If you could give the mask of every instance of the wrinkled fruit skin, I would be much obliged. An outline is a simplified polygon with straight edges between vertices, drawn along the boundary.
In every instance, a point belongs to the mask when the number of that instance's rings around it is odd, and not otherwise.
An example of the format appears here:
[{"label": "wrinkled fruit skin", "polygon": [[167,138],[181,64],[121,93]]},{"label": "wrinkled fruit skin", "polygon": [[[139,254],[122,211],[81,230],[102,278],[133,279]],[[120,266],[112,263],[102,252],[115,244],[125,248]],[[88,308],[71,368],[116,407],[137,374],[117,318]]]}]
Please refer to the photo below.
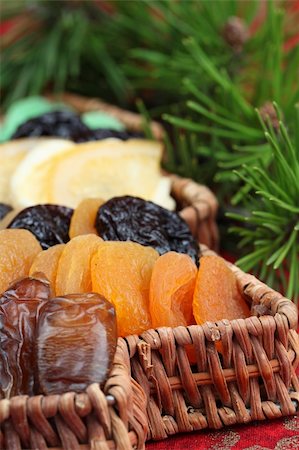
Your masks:
[{"label": "wrinkled fruit skin", "polygon": [[196,264],[198,264],[199,250],[198,244],[193,237],[189,228],[185,221],[176,213],[168,210],[157,205],[152,202],[129,196],[122,196],[113,198],[101,206],[98,211],[96,218],[96,228],[100,236],[104,240],[127,241],[132,241],[146,246],[150,246],[157,250],[160,255],[170,251],[188,254]]},{"label": "wrinkled fruit skin", "polygon": [[91,130],[81,120],[80,116],[69,111],[54,111],[42,115],[38,117],[31,119],[20,125],[12,137],[12,139],[23,138],[21,137],[55,136],[72,140],[75,142],[82,142],[105,139],[111,137],[126,140],[130,138],[140,136],[136,133],[130,133],[126,131],[119,131],[104,129]]},{"label": "wrinkled fruit skin", "polygon": [[100,383],[104,382],[110,370],[115,352],[117,340],[116,318],[114,307],[103,297],[97,294],[86,294],[82,295],[74,294],[63,297],[54,298],[44,306],[38,321],[37,338],[37,355],[39,392],[45,394],[61,394],[68,391],[83,392],[92,382]]},{"label": "wrinkled fruit skin", "polygon": [[51,295],[50,285],[48,281],[42,278],[38,278],[28,277],[15,282],[7,291],[3,293],[0,300],[0,397],[8,398],[12,396],[25,394],[30,395],[34,395],[34,376],[36,364],[34,348],[35,342],[36,323],[38,318],[41,307],[48,301]]},{"label": "wrinkled fruit skin", "polygon": [[8,204],[0,203],[0,220],[2,220],[11,210],[12,212],[12,207],[9,205]]},{"label": "wrinkled fruit skin", "polygon": [[70,240],[69,235],[69,229],[71,218],[73,213],[73,209],[63,206],[43,204],[45,205],[38,205],[24,209],[18,214],[14,218],[10,223],[7,228],[22,229],[26,229],[35,235],[44,250],[54,245],[68,242]]}]

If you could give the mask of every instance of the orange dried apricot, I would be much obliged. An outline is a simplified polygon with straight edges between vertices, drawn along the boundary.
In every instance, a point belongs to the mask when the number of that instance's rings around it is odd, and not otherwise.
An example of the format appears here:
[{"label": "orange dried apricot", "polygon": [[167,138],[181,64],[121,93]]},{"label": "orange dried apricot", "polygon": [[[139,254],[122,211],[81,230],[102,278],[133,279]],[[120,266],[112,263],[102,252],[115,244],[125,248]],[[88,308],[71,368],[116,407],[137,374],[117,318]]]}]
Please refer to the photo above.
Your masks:
[{"label": "orange dried apricot", "polygon": [[77,236],[66,244],[60,257],[57,270],[56,283],[55,285],[56,295],[60,295],[75,294],[91,292],[92,288],[91,279],[91,274],[90,270],[91,260],[99,245],[103,242],[101,238],[93,234],[89,234],[87,235]]},{"label": "orange dried apricot", "polygon": [[95,227],[96,214],[100,206],[104,203],[104,199],[94,198],[88,198],[81,201],[75,210],[72,217],[69,230],[69,234],[70,238],[72,238],[80,235],[91,234],[98,234]]},{"label": "orange dried apricot", "polygon": [[197,268],[195,264],[189,256],[185,254],[181,254],[171,251],[159,257],[154,266],[150,284],[150,297],[149,305],[153,328],[164,326],[175,327],[181,325],[185,326],[191,324],[193,315],[192,310],[192,302],[197,272]]},{"label": "orange dried apricot", "polygon": [[193,313],[197,323],[201,324],[207,321],[216,321],[224,319],[229,320],[248,317],[251,314],[249,308],[245,301],[238,292],[235,275],[229,268],[221,257],[215,255],[210,255],[201,257],[195,288],[193,302]]},{"label": "orange dried apricot", "polygon": [[42,251],[42,249],[39,243],[33,234],[27,230],[21,229],[7,229],[3,230],[0,230],[0,292],[4,292],[8,287],[11,282],[18,278],[27,276],[33,261],[37,254]]},{"label": "orange dried apricot", "polygon": [[53,289],[55,290],[55,285],[58,265],[60,257],[65,246],[65,244],[58,244],[53,246],[48,249],[41,252],[36,256],[32,264],[29,273],[30,277],[35,273],[39,272],[43,273],[50,282]]},{"label": "orange dried apricot", "polygon": [[118,335],[123,336],[134,334],[138,334],[152,327],[149,310],[149,289],[153,266],[159,256],[156,250],[150,247],[146,247],[133,242],[122,242],[106,241],[99,246],[97,252],[94,256],[91,263],[92,285],[93,291],[102,295],[115,305],[116,311],[118,327]]}]

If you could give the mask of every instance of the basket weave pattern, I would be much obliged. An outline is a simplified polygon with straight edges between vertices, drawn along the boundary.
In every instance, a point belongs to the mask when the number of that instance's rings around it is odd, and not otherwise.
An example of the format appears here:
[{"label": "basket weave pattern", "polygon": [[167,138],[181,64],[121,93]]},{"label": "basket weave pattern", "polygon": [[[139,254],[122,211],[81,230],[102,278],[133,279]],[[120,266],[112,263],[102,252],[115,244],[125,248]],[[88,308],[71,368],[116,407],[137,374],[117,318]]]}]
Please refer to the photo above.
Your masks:
[{"label": "basket weave pattern", "polygon": [[[217,429],[238,423],[242,424],[257,420],[272,419],[296,413],[299,409],[299,383],[295,371],[299,362],[299,338],[296,331],[298,315],[296,306],[290,301],[268,287],[252,276],[229,264],[237,277],[239,286],[251,306],[252,317],[230,321],[208,322],[201,326],[195,325],[187,327],[167,328],[146,331],[139,337],[126,337],[131,352],[134,356],[131,361],[132,373],[147,395],[147,413],[149,425],[148,439],[162,439],[179,432],[185,432],[207,428]],[[191,368],[187,354],[192,346],[195,351],[196,363]],[[213,254],[209,249],[204,249],[203,254]],[[221,344],[220,357],[217,350]]]},{"label": "basket weave pattern", "polygon": [[127,346],[124,340],[120,338],[118,344],[112,370],[102,391],[97,384],[93,384],[88,387],[85,393],[77,394],[72,392],[61,395],[42,396],[42,395],[32,397],[24,396],[13,397],[9,400],[0,400],[0,448],[10,450],[28,449],[33,450],[88,450],[97,450],[143,448],[148,426],[145,411],[146,400],[145,395],[140,387],[130,376],[130,361]]}]

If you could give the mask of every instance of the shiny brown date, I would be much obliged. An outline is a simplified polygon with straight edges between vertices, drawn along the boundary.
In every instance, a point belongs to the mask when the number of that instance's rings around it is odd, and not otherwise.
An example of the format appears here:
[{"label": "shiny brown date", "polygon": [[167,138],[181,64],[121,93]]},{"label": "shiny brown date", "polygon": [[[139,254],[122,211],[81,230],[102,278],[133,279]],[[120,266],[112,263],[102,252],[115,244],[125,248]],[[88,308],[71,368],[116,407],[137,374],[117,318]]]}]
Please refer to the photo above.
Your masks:
[{"label": "shiny brown date", "polygon": [[41,307],[47,302],[51,295],[50,284],[46,279],[37,277],[30,277],[19,280],[10,286],[8,290],[1,295],[0,302],[0,397],[8,398],[17,395],[26,394],[33,395],[34,391],[35,354],[34,347],[35,341],[36,323]]},{"label": "shiny brown date", "polygon": [[90,384],[94,382],[102,383],[108,375],[116,348],[117,336],[115,311],[113,305],[100,295],[92,294],[75,294],[54,298],[44,306],[39,317],[37,329],[37,355],[39,392],[45,394],[59,394],[69,391],[81,392]]}]

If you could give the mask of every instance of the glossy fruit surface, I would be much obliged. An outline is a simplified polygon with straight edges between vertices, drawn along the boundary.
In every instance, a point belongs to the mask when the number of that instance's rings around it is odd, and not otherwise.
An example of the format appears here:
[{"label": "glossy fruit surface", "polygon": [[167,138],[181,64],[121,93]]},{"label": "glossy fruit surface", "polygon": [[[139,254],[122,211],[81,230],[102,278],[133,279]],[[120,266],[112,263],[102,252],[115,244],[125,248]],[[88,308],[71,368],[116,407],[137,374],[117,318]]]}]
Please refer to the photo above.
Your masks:
[{"label": "glossy fruit surface", "polygon": [[59,259],[55,286],[56,294],[59,295],[76,294],[90,292],[92,291],[91,274],[91,261],[99,246],[103,242],[101,238],[93,234],[74,237],[70,242],[66,244]]},{"label": "glossy fruit surface", "polygon": [[3,230],[0,230],[0,293],[4,292],[14,280],[28,275],[33,261],[38,253],[42,251],[42,249],[39,243],[32,233],[26,230],[20,230],[7,229]]},{"label": "glossy fruit surface", "polygon": [[170,251],[174,251],[187,254],[192,258],[194,262],[198,263],[199,247],[188,226],[184,220],[176,213],[163,208],[152,202],[144,200],[140,198],[130,196],[114,197],[99,208],[96,219],[96,228],[99,234],[104,240],[131,241],[147,246],[151,246],[157,250],[160,255]]},{"label": "glossy fruit surface", "polygon": [[39,317],[37,333],[37,349],[38,383],[40,393],[47,394],[60,394],[71,391],[83,392],[90,383],[103,383],[108,375],[116,348],[117,336],[115,313],[114,307],[104,298],[97,294],[80,294],[54,298],[44,306]]},{"label": "glossy fruit surface", "polygon": [[162,326],[175,327],[181,325],[185,326],[190,325],[193,321],[192,303],[197,271],[197,267],[188,255],[181,254],[174,252],[168,252],[158,258],[154,265],[150,285],[150,301],[149,305],[153,328]]},{"label": "glossy fruit surface", "polygon": [[35,341],[36,323],[41,308],[49,299],[51,294],[49,282],[42,278],[24,278],[12,284],[6,292],[4,292],[0,298],[0,339],[1,343],[0,350],[0,396],[7,398],[12,396],[25,394],[30,395],[34,395],[34,375],[36,367],[35,350]]},{"label": "glossy fruit surface", "polygon": [[97,252],[93,257],[91,266],[92,282],[92,290],[102,295],[115,305],[116,310],[119,336],[124,336],[132,334],[138,334],[147,329],[151,328],[151,321],[149,311],[149,288],[152,271],[155,262],[159,256],[157,252],[150,247],[145,247],[136,243],[128,242],[103,242],[98,248]]}]

